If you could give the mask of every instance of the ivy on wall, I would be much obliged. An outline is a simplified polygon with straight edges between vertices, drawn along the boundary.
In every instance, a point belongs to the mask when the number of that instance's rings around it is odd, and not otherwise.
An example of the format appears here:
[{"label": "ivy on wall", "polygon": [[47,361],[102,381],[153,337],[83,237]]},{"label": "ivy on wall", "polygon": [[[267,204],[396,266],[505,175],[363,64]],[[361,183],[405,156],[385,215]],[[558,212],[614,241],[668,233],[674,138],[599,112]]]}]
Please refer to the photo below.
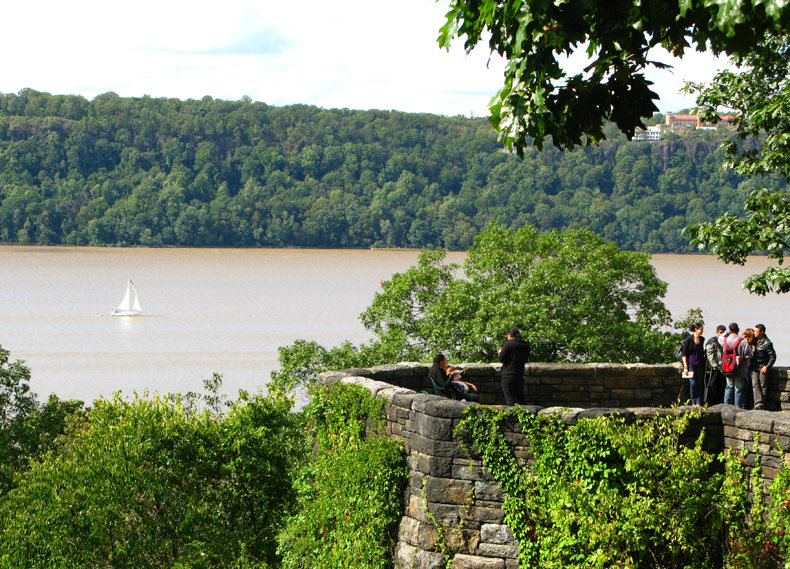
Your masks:
[{"label": "ivy on wall", "polygon": [[[763,504],[764,481],[755,442],[756,467],[749,471],[744,465],[749,452],[729,452],[717,458],[703,450],[704,430],[693,446],[680,445],[680,438],[696,413],[674,413],[628,424],[619,416],[580,419],[576,425],[566,427],[558,415],[534,415],[519,407],[505,411],[482,406],[470,408],[455,432],[482,457],[485,466],[506,493],[504,521],[520,542],[519,561],[521,567],[561,568],[624,567],[648,567],[729,568],[777,566],[784,561],[790,541],[785,534],[790,521],[790,473],[785,465],[770,487],[769,505]],[[518,422],[530,443],[534,461],[529,465],[516,459],[501,427]],[[719,459],[726,464],[722,475]]]}]

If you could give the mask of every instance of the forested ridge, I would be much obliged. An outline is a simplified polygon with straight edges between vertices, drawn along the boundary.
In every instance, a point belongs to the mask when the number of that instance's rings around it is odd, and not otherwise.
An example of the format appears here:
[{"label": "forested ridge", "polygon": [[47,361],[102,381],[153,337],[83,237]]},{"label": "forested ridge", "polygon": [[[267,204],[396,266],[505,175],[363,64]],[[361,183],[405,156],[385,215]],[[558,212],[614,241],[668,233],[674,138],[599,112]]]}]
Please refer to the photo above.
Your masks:
[{"label": "forested ridge", "polygon": [[709,221],[726,212],[741,216],[747,195],[761,185],[784,189],[780,176],[746,177],[721,167],[724,157],[718,146],[728,131],[694,131],[654,143],[628,141],[613,128],[607,128],[608,142],[571,151],[527,149],[523,160],[503,151],[488,121],[391,111],[326,109],[302,105],[275,107],[245,99],[241,101],[128,98],[107,92],[90,101],[80,96],[48,94],[26,89],[17,94],[0,94],[0,242],[29,244],[195,246],[399,247],[465,249],[492,218],[513,229],[532,223],[541,230],[588,227],[623,248],[655,252],[683,252],[692,250],[680,232],[688,224]]}]

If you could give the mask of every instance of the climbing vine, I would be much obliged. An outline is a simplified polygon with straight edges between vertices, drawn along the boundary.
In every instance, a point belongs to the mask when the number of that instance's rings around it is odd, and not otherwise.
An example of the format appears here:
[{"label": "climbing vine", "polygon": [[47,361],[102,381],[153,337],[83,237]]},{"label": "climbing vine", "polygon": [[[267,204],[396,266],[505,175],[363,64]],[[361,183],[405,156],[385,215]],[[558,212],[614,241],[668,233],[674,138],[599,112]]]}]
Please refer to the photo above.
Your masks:
[{"label": "climbing vine", "polygon": [[402,443],[384,437],[384,420],[381,401],[374,398],[367,389],[359,386],[339,384],[331,387],[315,387],[311,389],[312,402],[305,410],[309,434],[314,443],[314,460],[305,467],[295,483],[299,497],[299,512],[290,519],[284,531],[280,534],[278,551],[283,557],[283,569],[386,569],[392,566],[391,550],[401,511],[403,487],[407,476]]},{"label": "climbing vine", "polygon": [[[577,567],[690,567],[708,568],[720,564],[718,547],[711,547],[711,537],[719,534],[722,523],[717,503],[723,475],[714,472],[714,457],[702,449],[703,433],[692,447],[680,445],[679,439],[692,415],[671,414],[631,424],[618,416],[579,420],[575,426],[565,426],[558,415],[534,415],[520,408],[504,411],[482,407],[472,407],[458,427],[457,433],[468,432],[487,469],[507,494],[504,506],[506,523],[520,541],[519,562],[522,567],[560,568]],[[521,463],[515,458],[501,427],[507,423],[519,423],[530,443],[534,459],[531,464]]]}]

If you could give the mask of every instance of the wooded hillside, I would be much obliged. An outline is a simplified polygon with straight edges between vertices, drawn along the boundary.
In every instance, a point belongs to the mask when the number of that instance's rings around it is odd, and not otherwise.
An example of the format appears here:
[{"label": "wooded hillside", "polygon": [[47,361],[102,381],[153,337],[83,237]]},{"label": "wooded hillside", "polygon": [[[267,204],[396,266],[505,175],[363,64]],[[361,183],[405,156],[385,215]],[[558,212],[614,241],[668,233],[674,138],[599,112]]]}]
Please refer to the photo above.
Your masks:
[{"label": "wooded hillside", "polygon": [[614,129],[606,130],[612,141],[570,152],[528,150],[523,161],[503,151],[488,121],[391,111],[357,111],[304,106],[274,107],[252,101],[190,100],[121,97],[109,92],[90,101],[80,96],[51,95],[27,89],[17,94],[0,94],[0,242],[85,245],[204,246],[402,247],[464,249],[489,220],[496,219],[511,229],[532,223],[542,230],[588,227],[623,248],[656,252],[683,252],[691,250],[679,231],[688,224],[709,221],[726,211],[740,216],[748,192],[762,184],[783,189],[781,178],[746,178],[721,168],[722,155],[718,147],[726,131],[697,131],[658,142],[628,142]]}]

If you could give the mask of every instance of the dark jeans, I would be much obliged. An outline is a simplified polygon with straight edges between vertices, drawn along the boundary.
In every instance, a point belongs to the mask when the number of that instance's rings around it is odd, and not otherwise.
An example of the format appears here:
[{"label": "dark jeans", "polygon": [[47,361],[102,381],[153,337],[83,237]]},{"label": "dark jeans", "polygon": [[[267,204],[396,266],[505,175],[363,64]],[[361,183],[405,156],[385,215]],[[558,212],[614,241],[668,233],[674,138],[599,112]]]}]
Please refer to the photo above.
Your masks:
[{"label": "dark jeans", "polygon": [[705,362],[691,366],[689,369],[693,372],[693,376],[689,379],[690,387],[691,404],[695,405],[702,405],[703,403],[705,372],[706,365]]},{"label": "dark jeans", "polygon": [[710,406],[723,403],[724,399],[725,378],[719,370],[707,370],[710,375],[708,382],[708,387],[706,403]]},{"label": "dark jeans", "polygon": [[750,371],[754,404],[754,409],[765,408],[767,405],[768,381],[768,375],[760,373],[761,366],[760,368],[756,369]]},{"label": "dark jeans", "polygon": [[502,385],[506,403],[507,406],[512,406],[517,403],[520,405],[526,405],[526,401],[524,393],[524,378],[508,377],[502,377]]}]

